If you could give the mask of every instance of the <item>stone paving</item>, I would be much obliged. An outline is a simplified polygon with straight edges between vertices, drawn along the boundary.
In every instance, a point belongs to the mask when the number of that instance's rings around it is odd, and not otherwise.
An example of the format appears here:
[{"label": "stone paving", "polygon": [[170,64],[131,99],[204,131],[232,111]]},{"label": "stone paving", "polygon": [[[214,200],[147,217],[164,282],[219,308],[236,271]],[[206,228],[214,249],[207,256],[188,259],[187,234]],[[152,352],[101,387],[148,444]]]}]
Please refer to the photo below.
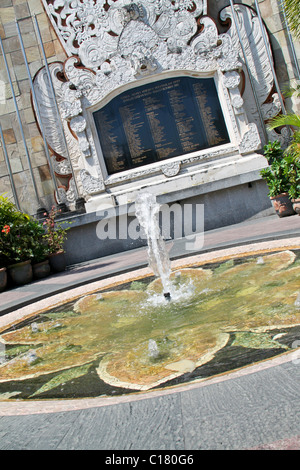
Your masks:
[{"label": "stone paving", "polygon": [[[27,285],[0,293],[0,316],[8,312],[32,302],[66,290],[117,274],[123,273],[147,266],[147,248],[144,247],[104,257],[99,259],[69,267],[66,272],[57,274],[42,280],[33,282]],[[170,242],[169,253],[171,259],[187,257],[195,253],[206,254],[216,250],[244,245],[260,241],[268,241],[292,239],[300,235],[300,217],[296,215],[279,219],[277,215],[256,219],[230,226],[205,232],[203,247],[197,248],[198,243],[193,243],[192,239],[188,241],[184,239],[178,239],[174,242]]]},{"label": "stone paving", "polygon": [[[30,402],[12,401],[0,401],[0,449],[53,450],[83,449],[104,450],[170,450],[174,451],[212,449],[279,449],[300,450],[300,367],[299,350],[220,376],[205,381],[165,390],[127,396],[76,400],[54,400]],[[30,313],[96,289],[113,281],[116,274],[118,281],[128,275],[132,277],[149,272],[146,249],[142,248],[71,267],[66,272],[0,294],[0,326]],[[237,252],[241,254],[251,251],[274,250],[284,247],[300,248],[300,218],[296,216],[281,219],[272,216],[262,219],[257,219],[205,233],[204,244],[198,251],[186,250],[186,240],[177,240],[169,244],[172,267],[179,265],[225,257]]]}]

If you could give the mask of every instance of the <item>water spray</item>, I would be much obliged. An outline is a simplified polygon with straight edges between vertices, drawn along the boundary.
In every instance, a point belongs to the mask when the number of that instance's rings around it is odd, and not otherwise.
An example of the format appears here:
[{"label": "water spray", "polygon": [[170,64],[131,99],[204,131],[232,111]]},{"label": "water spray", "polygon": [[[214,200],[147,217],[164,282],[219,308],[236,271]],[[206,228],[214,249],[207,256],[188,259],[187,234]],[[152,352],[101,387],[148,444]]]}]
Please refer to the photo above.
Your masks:
[{"label": "water spray", "polygon": [[137,218],[147,237],[149,266],[153,271],[156,276],[160,277],[163,287],[164,297],[169,300],[171,299],[170,291],[171,287],[170,276],[171,272],[169,256],[164,241],[160,232],[158,217],[160,206],[156,200],[156,196],[150,193],[142,192],[138,194],[135,204],[135,209]]}]

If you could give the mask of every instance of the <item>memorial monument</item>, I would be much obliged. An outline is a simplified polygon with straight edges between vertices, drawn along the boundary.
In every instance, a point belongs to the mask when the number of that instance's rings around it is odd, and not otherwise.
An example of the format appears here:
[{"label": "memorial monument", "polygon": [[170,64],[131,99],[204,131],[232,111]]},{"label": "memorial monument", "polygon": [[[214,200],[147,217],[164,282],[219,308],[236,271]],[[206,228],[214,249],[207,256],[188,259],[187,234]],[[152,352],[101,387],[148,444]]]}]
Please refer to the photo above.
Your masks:
[{"label": "memorial monument", "polygon": [[[153,193],[161,204],[205,204],[205,230],[272,213],[265,183],[260,176],[260,170],[267,166],[261,150],[268,139],[287,142],[288,135],[284,128],[279,134],[266,130],[266,121],[281,111],[281,101],[275,86],[270,43],[266,29],[254,9],[244,4],[220,5],[218,25],[210,15],[210,4],[205,0],[142,0],[134,2],[129,0],[41,0],[45,11],[68,58],[64,61],[53,61],[39,69],[32,80],[37,104],[33,102],[36,119],[46,138],[55,174],[67,178],[67,183],[56,191],[56,198],[72,207],[77,196],[84,198],[86,214],[76,221],[70,234],[84,230],[93,237],[99,216],[116,217],[116,212],[129,215],[128,208],[135,200],[137,193],[144,188]],[[96,251],[83,256],[87,258],[95,256]],[[122,249],[128,245],[122,241]]]}]

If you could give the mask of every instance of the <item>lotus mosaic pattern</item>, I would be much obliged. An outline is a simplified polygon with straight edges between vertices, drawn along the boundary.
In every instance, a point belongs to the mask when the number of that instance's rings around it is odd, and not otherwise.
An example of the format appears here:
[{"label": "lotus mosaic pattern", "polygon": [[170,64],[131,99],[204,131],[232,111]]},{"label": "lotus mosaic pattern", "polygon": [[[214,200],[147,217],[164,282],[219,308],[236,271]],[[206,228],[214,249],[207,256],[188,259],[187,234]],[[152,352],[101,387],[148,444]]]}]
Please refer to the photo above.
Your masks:
[{"label": "lotus mosaic pattern", "polygon": [[[235,332],[237,344],[254,348],[282,347],[269,332],[276,327],[290,327],[300,324],[300,311],[296,302],[300,289],[300,262],[293,251],[284,251],[257,257],[253,256],[237,263],[232,260],[227,261],[214,268],[187,268],[171,273],[174,290],[171,302],[163,301],[159,279],[148,284],[134,283],[128,289],[87,295],[63,311],[44,312],[37,322],[2,333],[0,339],[10,353],[12,358],[6,357],[6,362],[0,365],[0,382],[14,381],[56,372],[56,376],[44,386],[44,390],[53,388],[62,381],[85,374],[91,362],[96,360],[98,376],[108,384],[138,390],[147,390],[188,372],[211,360],[218,351],[226,345],[230,333]],[[149,340],[155,341],[158,349],[157,355],[149,355]]]}]

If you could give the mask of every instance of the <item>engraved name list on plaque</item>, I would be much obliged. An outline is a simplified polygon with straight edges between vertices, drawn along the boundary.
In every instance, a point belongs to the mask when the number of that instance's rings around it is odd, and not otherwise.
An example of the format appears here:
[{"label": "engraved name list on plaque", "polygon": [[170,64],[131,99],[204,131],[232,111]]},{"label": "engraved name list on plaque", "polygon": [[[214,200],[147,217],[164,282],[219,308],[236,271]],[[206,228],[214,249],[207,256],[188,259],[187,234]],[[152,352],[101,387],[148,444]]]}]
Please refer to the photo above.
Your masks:
[{"label": "engraved name list on plaque", "polygon": [[215,85],[214,78],[194,78],[185,76],[165,79],[125,91],[113,99],[107,104],[93,113],[94,120],[108,174],[112,174],[208,148],[225,144],[230,141]]}]

